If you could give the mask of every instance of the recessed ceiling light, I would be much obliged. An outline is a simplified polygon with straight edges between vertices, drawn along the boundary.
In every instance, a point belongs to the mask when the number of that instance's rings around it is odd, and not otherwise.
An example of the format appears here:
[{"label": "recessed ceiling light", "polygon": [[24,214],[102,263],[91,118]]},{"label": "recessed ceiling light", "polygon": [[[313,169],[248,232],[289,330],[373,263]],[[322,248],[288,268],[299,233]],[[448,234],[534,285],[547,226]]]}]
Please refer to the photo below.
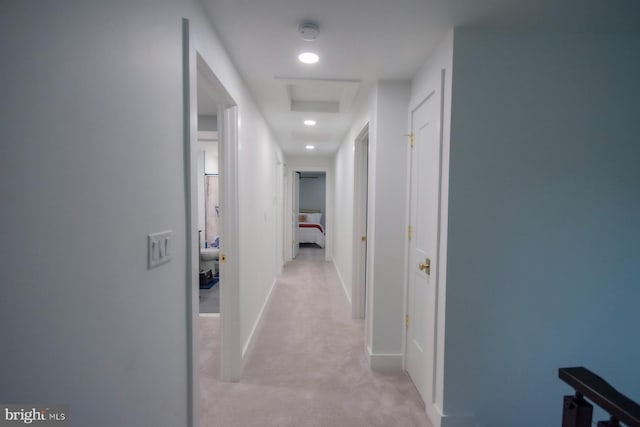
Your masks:
[{"label": "recessed ceiling light", "polygon": [[305,119],[303,123],[308,126],[314,126],[316,125],[316,121],[311,119],[307,119],[306,121]]},{"label": "recessed ceiling light", "polygon": [[319,57],[317,54],[310,52],[304,52],[299,55],[298,58],[300,61],[306,64],[313,64],[319,61]]},{"label": "recessed ceiling light", "polygon": [[314,145],[306,145],[306,147],[304,147],[308,150],[312,150],[316,148],[315,147]]}]

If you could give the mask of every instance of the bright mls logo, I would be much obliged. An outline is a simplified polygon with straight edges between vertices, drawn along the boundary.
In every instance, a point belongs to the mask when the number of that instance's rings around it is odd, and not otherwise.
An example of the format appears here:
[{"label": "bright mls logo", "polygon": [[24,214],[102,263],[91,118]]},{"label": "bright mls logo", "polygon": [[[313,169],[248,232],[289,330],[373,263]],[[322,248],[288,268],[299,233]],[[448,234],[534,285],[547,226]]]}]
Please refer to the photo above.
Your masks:
[{"label": "bright mls logo", "polygon": [[68,405],[45,405],[23,404],[0,404],[0,427],[8,426],[29,425],[43,427],[67,427],[69,419],[69,410]]}]

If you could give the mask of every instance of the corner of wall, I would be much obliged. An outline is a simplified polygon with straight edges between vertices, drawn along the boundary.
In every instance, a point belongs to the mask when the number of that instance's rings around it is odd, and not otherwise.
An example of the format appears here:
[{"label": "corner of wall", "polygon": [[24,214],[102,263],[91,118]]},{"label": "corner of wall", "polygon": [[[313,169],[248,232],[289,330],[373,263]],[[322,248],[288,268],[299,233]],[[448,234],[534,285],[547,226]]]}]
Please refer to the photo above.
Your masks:
[{"label": "corner of wall", "polygon": [[373,353],[371,347],[367,345],[367,354],[370,368],[374,371],[382,373],[391,373],[395,374],[403,372],[403,353]]},{"label": "corner of wall", "polygon": [[481,427],[476,423],[475,414],[444,414],[441,408],[435,403],[429,404],[425,403],[427,416],[433,425],[433,427]]}]

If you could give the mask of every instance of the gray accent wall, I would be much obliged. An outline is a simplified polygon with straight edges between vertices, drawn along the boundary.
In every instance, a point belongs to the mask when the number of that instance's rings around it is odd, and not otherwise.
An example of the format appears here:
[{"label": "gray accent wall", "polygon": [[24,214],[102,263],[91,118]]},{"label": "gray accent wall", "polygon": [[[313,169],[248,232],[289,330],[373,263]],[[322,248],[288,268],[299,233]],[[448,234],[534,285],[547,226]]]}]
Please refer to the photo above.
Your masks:
[{"label": "gray accent wall", "polygon": [[638,103],[640,96],[640,37],[500,32],[465,29],[455,31],[453,70],[447,286],[446,305],[445,412],[476,414],[477,425],[494,427],[560,425],[563,395],[573,391],[557,378],[560,366],[586,366],[636,401],[640,400],[640,326],[638,267],[640,263],[640,166]]}]

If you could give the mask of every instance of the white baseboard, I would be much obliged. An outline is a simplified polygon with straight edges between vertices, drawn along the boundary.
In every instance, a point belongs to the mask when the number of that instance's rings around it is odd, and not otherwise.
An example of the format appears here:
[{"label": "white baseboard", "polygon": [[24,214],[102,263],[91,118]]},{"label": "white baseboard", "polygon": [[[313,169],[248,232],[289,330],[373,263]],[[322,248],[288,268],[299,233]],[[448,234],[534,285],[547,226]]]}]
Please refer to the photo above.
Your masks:
[{"label": "white baseboard", "polygon": [[475,421],[475,417],[472,415],[446,415],[441,418],[441,422],[440,427],[472,427],[476,426]]},{"label": "white baseboard", "polygon": [[272,293],[274,289],[277,282],[275,278],[270,288],[264,303],[255,321],[251,331],[247,340],[243,348],[242,355],[242,359],[243,371],[249,355],[253,349],[255,345],[255,341],[263,322],[263,316],[271,300]]},{"label": "white baseboard", "polygon": [[371,348],[367,346],[367,350],[370,368],[374,371],[385,373],[398,373],[403,371],[403,354],[401,353],[396,354],[390,353],[372,353]]},{"label": "white baseboard", "polygon": [[218,318],[220,317],[220,313],[199,313],[199,317],[205,318]]},{"label": "white baseboard", "polygon": [[350,306],[352,303],[351,296],[348,291],[345,283],[336,264],[334,259],[332,257],[331,261],[334,268],[336,272],[341,284],[344,291]]},{"label": "white baseboard", "polygon": [[433,404],[431,406],[426,408],[427,415],[434,427],[476,427],[474,414],[443,414],[442,410],[437,405]]}]

